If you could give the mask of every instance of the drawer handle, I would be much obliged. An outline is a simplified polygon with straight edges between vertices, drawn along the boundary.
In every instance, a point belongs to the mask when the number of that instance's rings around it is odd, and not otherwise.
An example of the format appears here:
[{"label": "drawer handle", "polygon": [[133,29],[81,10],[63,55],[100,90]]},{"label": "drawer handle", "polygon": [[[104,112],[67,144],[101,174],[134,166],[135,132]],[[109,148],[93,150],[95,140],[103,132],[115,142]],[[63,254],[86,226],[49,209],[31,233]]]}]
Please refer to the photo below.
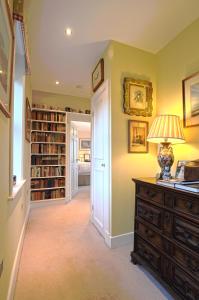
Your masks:
[{"label": "drawer handle", "polygon": [[189,200],[186,204],[187,207],[190,211],[193,207],[193,203],[190,201]]},{"label": "drawer handle", "polygon": [[147,229],[145,229],[145,235],[146,233],[147,237],[152,238],[155,236],[153,232],[151,230]]},{"label": "drawer handle", "polygon": [[196,261],[192,260],[190,257],[186,256],[186,262],[189,268],[194,272],[198,272],[199,270],[199,266],[198,266]]}]

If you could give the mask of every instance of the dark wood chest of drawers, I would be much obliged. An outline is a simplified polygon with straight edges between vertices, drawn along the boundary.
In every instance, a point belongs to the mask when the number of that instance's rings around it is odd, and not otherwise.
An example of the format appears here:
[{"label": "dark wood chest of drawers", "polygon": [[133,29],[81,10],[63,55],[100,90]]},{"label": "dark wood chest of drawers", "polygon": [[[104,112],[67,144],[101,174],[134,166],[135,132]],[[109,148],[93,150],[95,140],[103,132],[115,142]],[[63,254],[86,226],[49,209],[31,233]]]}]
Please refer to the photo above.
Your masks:
[{"label": "dark wood chest of drawers", "polygon": [[131,259],[134,264],[141,264],[148,268],[173,294],[176,299],[199,300],[199,197],[197,194],[181,191],[174,188],[158,185],[154,179],[133,179],[136,185],[136,202],[135,233],[134,250],[131,254]]}]

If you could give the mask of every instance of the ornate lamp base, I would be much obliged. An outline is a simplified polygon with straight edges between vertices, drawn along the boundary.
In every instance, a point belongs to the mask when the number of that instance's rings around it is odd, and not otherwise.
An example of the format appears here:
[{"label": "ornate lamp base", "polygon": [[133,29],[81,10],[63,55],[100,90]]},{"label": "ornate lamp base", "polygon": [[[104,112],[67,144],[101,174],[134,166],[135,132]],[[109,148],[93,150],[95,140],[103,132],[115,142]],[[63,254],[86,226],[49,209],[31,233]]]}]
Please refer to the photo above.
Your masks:
[{"label": "ornate lamp base", "polygon": [[157,160],[158,158],[158,162],[161,168],[160,179],[168,179],[168,181],[171,177],[171,173],[170,172],[172,164],[173,166],[174,158],[173,151],[171,145],[170,147],[170,143],[168,143],[164,142],[166,143],[161,143],[161,144],[158,155]]}]

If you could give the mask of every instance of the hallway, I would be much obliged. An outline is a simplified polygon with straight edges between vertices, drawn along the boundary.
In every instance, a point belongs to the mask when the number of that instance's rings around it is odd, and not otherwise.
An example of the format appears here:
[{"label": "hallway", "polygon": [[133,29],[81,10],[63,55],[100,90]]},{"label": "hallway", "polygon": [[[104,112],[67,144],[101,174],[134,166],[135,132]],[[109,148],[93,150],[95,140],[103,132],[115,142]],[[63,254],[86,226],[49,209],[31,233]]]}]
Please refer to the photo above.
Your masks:
[{"label": "hallway", "polygon": [[161,300],[172,299],[158,284],[154,285],[155,281],[140,268],[134,265],[129,262],[129,255],[131,250],[131,246],[127,246],[112,250],[107,247],[98,233],[89,220],[90,206],[88,189],[83,188],[69,204],[65,205],[61,204],[32,209],[31,211],[26,233],[14,300],[125,300]]}]

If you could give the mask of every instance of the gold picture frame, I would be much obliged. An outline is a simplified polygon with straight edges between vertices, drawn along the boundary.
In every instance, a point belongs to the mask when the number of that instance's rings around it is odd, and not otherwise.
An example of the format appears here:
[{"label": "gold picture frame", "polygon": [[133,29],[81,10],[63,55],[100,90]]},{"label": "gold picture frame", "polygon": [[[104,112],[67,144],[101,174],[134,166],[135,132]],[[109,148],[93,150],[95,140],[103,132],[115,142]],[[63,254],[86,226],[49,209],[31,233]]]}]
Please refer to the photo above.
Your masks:
[{"label": "gold picture frame", "polygon": [[144,80],[139,80],[131,78],[124,78],[124,82],[123,86],[124,90],[124,104],[123,102],[124,113],[131,115],[141,116],[148,117],[152,116],[152,112],[153,108],[152,103],[152,91],[153,93],[152,83],[148,81]]},{"label": "gold picture frame", "polygon": [[31,138],[31,107],[29,101],[28,97],[27,99],[26,97],[26,101],[25,116],[25,137],[28,142],[30,142]]},{"label": "gold picture frame", "polygon": [[12,95],[13,77],[13,73],[14,41],[14,36],[13,23],[9,5],[7,0],[0,0],[0,109],[6,117],[11,118],[11,103]]},{"label": "gold picture frame", "polygon": [[182,81],[183,102],[183,123],[184,127],[191,127],[198,126],[199,124],[199,72],[196,73],[186,78]]},{"label": "gold picture frame", "polygon": [[148,144],[147,140],[148,130],[148,122],[144,121],[134,120],[128,120],[128,152],[131,153],[148,153]]},{"label": "gold picture frame", "polygon": [[101,59],[100,60],[96,66],[93,72],[92,73],[92,88],[93,92],[95,92],[103,82],[104,80],[104,61],[105,60]]}]

